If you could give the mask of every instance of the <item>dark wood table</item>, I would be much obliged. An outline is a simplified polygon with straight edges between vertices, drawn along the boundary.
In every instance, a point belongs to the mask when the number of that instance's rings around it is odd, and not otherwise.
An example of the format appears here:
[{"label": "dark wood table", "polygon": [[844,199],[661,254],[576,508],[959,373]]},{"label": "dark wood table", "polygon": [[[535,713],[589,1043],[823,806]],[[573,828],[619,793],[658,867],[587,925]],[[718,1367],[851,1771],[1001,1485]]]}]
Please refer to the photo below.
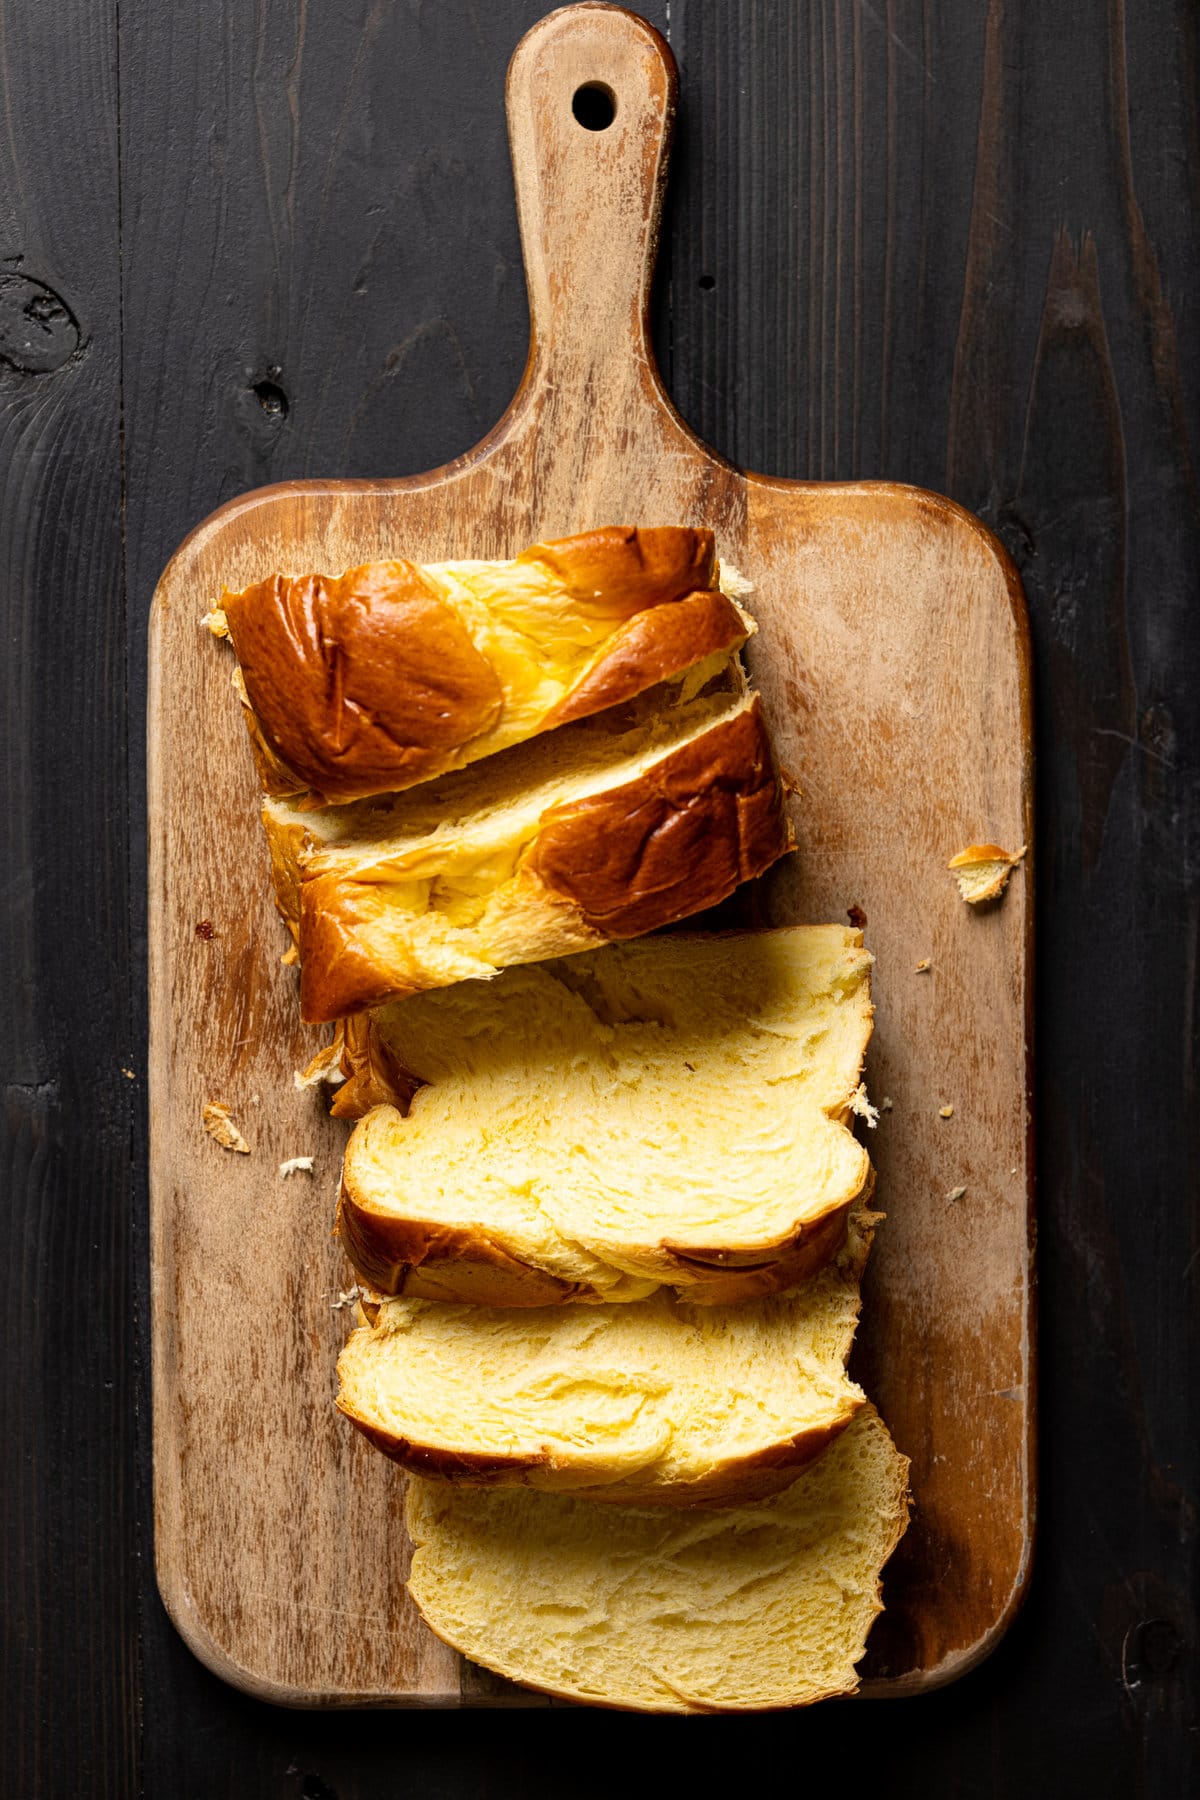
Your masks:
[{"label": "dark wood table", "polygon": [[134,0],[0,1],[0,520],[8,804],[3,811],[6,1325],[3,1397],[3,1793],[18,1797],[499,1796],[635,1791],[663,1756],[674,1780],[708,1792],[723,1753],[757,1785],[805,1783],[835,1751],[890,1795],[1184,1796],[1200,1786],[1196,1700],[1197,1299],[1200,1285],[1194,1084],[1197,899],[1200,882],[1200,525],[1195,462],[1200,426],[1200,13],[1186,0],[981,0],[659,0],[643,9],[674,45],[684,86],[657,298],[660,361],[683,416],[730,459],[781,476],[899,478],[951,493],[996,529],[1021,567],[1033,616],[1039,744],[1040,1541],[1028,1605],[998,1652],[962,1682],[924,1698],[702,1724],[581,1713],[309,1714],[272,1709],[228,1689],[192,1659],[166,1620],[152,1580],[147,1363],[144,806],[144,626],[155,577],[189,526],[239,490],[291,476],[416,473],[470,447],[504,410],[524,362],[526,313],[503,118],[503,67],[542,7],[533,0],[222,0],[191,7]]}]

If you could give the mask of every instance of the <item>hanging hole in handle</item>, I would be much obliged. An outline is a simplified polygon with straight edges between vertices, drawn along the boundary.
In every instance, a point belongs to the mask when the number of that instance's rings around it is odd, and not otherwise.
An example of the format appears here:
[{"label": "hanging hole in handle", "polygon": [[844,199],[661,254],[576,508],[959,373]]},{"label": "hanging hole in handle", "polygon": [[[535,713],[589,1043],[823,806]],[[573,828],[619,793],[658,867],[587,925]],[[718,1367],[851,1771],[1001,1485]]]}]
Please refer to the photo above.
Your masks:
[{"label": "hanging hole in handle", "polygon": [[611,88],[600,82],[587,82],[577,88],[572,98],[572,112],[577,122],[587,130],[595,132],[606,130],[612,123],[616,114],[616,97]]}]

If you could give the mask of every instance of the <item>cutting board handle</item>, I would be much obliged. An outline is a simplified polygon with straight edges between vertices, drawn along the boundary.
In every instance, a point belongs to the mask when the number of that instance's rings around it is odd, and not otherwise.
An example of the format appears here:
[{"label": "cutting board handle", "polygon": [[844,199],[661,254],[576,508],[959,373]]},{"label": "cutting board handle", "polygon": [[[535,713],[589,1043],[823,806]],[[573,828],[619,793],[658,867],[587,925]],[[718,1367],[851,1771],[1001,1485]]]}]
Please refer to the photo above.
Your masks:
[{"label": "cutting board handle", "polygon": [[531,29],[514,52],[507,77],[507,110],[530,307],[530,353],[517,409],[552,389],[567,414],[586,421],[589,435],[622,433],[627,442],[640,410],[669,408],[656,371],[648,333],[649,298],[678,80],[673,54],[657,30],[621,7],[590,3],[560,8]]}]

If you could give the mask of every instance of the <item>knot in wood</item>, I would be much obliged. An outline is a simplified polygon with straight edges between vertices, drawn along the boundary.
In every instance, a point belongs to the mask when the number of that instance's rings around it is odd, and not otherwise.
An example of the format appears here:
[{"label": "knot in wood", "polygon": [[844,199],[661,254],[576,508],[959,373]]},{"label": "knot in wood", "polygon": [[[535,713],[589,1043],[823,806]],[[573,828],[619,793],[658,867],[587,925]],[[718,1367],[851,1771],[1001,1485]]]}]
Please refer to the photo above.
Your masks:
[{"label": "knot in wood", "polygon": [[81,334],[78,323],[68,306],[47,284],[20,273],[7,272],[0,275],[0,360],[22,374],[37,375],[53,372],[69,360],[80,344]]}]

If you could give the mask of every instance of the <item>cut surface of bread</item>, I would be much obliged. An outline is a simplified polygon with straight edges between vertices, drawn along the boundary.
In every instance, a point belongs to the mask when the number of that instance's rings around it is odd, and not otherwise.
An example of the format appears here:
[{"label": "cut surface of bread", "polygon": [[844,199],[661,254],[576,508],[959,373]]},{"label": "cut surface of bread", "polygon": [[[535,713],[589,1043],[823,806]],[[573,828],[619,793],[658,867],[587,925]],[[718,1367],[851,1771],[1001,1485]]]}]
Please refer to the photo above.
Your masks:
[{"label": "cut surface of bread", "polygon": [[407,793],[314,812],[269,799],[263,811],[279,908],[292,927],[301,962],[301,1012],[308,1022],[330,1021],[393,998],[472,978],[488,978],[500,967],[567,954],[649,931],[717,903],[792,847],[790,832],[757,697],[747,694],[741,672],[731,663],[702,693],[664,707],[649,702],[629,720],[588,720]]},{"label": "cut surface of bread", "polygon": [[840,1248],[851,1206],[869,1182],[870,1162],[845,1123],[871,1031],[870,958],[857,931],[839,925],[701,935],[675,932],[541,965],[510,969],[493,982],[467,982],[379,1010],[367,1027],[381,1045],[374,1057],[355,1041],[341,1110],[352,1110],[359,1073],[372,1096],[391,1072],[406,1079],[399,1106],[377,1105],[355,1127],[344,1158],[339,1230],[363,1278],[384,1292],[517,1305],[643,1297],[655,1282],[684,1287],[695,1300],[717,1303],[780,1290],[813,1272]]},{"label": "cut surface of bread", "polygon": [[855,1213],[842,1253],[814,1278],[784,1294],[731,1307],[694,1306],[665,1293],[625,1305],[508,1309],[391,1298],[369,1308],[374,1321],[355,1330],[339,1358],[339,1407],[380,1450],[411,1471],[476,1485],[524,1485],[625,1503],[680,1505],[731,1503],[779,1491],[850,1422],[865,1397],[844,1373],[859,1310],[859,1284],[876,1215]]},{"label": "cut surface of bread", "polygon": [[755,627],[735,599],[736,576],[719,585],[712,532],[687,528],[608,527],[575,537],[534,545],[512,561],[456,561],[422,566],[399,560],[370,563],[338,575],[273,576],[238,593],[225,593],[215,620],[227,630],[240,664],[239,690],[264,789],[317,806],[407,788],[563,724],[625,701],[716,654],[736,650]]},{"label": "cut surface of bread", "polygon": [[415,1548],[408,1589],[430,1628],[460,1652],[502,1675],[548,1693],[600,1705],[664,1712],[738,1711],[802,1705],[854,1691],[870,1625],[880,1610],[880,1573],[907,1525],[907,1466],[874,1409],[865,1405],[825,1453],[777,1496],[721,1510],[599,1506],[584,1498],[517,1489],[480,1491],[410,1476],[405,1519]]}]

